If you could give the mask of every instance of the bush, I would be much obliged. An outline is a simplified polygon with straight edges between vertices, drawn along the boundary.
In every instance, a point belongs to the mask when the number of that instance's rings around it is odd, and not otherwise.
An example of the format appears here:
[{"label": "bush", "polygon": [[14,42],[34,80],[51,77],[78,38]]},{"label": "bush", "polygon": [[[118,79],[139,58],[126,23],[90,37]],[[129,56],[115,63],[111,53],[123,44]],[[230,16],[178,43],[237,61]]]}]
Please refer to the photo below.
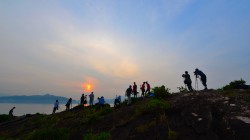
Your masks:
[{"label": "bush", "polygon": [[170,89],[169,88],[165,88],[165,86],[163,85],[160,87],[156,87],[152,89],[154,93],[156,98],[160,99],[161,98],[165,98],[169,96],[170,94]]},{"label": "bush", "polygon": [[246,84],[245,83],[247,82],[242,79],[240,80],[236,80],[231,82],[227,85],[222,88],[223,90],[238,89],[247,88]]},{"label": "bush", "polygon": [[188,91],[187,88],[186,88],[182,86],[181,87],[177,87],[177,89],[181,92],[187,92]]},{"label": "bush", "polygon": [[9,115],[3,114],[1,115],[0,116],[0,123],[10,121],[11,119],[11,117]]}]

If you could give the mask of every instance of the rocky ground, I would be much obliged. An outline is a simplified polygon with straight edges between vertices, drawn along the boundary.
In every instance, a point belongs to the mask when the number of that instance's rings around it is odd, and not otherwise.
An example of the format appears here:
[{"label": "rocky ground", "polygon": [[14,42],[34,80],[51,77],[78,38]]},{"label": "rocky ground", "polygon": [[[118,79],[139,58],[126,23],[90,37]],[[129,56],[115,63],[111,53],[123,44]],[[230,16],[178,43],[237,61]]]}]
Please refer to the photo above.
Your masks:
[{"label": "rocky ground", "polygon": [[187,93],[177,93],[173,94],[168,97],[161,100],[151,98],[137,99],[129,106],[123,104],[120,108],[116,109],[108,107],[102,108],[87,108],[79,107],[67,112],[63,112],[51,115],[33,115],[0,124],[0,139],[85,139],[115,139],[119,140],[126,139],[138,139],[151,140],[155,139],[174,140],[225,140],[249,140],[250,136],[250,90],[241,90],[219,91],[209,90],[207,91],[203,91]]}]

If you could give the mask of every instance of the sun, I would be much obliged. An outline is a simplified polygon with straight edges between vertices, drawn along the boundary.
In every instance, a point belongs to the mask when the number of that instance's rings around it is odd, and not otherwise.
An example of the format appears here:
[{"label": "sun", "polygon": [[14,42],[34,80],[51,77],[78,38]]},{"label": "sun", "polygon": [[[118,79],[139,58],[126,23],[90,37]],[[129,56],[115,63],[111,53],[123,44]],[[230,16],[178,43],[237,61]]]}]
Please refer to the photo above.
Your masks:
[{"label": "sun", "polygon": [[89,92],[93,91],[94,86],[93,85],[92,83],[82,83],[82,85],[81,86],[84,92]]},{"label": "sun", "polygon": [[89,84],[87,84],[87,89],[86,87],[87,91],[89,91],[91,90],[91,85]]}]

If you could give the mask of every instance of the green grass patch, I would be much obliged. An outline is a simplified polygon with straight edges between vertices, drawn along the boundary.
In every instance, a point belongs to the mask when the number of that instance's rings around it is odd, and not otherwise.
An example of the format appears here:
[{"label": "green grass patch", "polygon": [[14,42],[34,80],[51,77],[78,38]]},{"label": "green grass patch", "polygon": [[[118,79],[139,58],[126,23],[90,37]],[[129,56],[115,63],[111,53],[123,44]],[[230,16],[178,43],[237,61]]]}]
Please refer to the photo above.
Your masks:
[{"label": "green grass patch", "polygon": [[170,130],[168,132],[168,139],[173,140],[177,139],[178,136],[177,132]]},{"label": "green grass patch", "polygon": [[63,128],[56,128],[48,127],[46,128],[35,130],[28,134],[25,139],[30,140],[68,140],[69,138],[70,133],[69,129]]},{"label": "green grass patch", "polygon": [[164,113],[164,111],[168,109],[169,107],[170,109],[170,103],[162,99],[158,99],[152,98],[154,99],[150,99],[146,102],[142,104],[140,104],[136,107],[135,111],[135,115],[134,113],[133,117],[142,115],[143,114],[149,113],[160,114]]},{"label": "green grass patch", "polygon": [[102,133],[92,134],[94,133],[89,133],[84,135],[84,140],[109,140],[111,138],[111,134],[108,132],[100,132]]},{"label": "green grass patch", "polygon": [[0,135],[0,140],[14,140],[10,138],[1,137]]},{"label": "green grass patch", "polygon": [[144,106],[143,110],[146,112],[150,112],[154,113],[159,114],[163,113],[166,109],[170,108],[170,104],[166,101],[161,99],[152,99],[150,100],[149,100],[147,104]]},{"label": "green grass patch", "polygon": [[149,123],[143,124],[135,128],[136,131],[140,133],[146,132],[146,131],[150,130],[150,128],[156,125],[156,121],[152,121]]}]

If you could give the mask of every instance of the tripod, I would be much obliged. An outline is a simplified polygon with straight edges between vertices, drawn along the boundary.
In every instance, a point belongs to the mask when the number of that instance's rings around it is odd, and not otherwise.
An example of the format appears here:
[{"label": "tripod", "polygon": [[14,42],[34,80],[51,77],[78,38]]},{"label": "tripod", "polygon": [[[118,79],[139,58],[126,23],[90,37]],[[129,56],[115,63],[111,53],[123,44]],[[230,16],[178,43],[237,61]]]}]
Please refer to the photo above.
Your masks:
[{"label": "tripod", "polygon": [[200,89],[198,87],[198,79],[197,81],[198,75],[196,75],[195,84],[195,90],[196,90]]}]

